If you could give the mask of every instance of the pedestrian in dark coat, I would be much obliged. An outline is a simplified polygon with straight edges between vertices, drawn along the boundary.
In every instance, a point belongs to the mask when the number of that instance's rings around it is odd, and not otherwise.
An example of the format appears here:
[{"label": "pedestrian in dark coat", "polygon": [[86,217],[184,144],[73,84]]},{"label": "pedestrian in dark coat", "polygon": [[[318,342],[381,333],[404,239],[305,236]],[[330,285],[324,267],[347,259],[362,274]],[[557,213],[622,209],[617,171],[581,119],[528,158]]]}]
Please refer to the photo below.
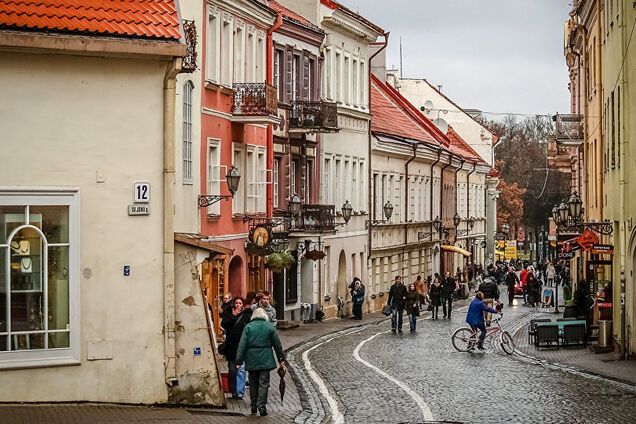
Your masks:
[{"label": "pedestrian in dark coat", "polygon": [[365,287],[362,283],[362,281],[358,278],[356,276],[351,284],[351,294],[353,305],[353,311],[354,319],[358,320],[362,320],[362,307],[364,302],[365,294]]},{"label": "pedestrian in dark coat", "polygon": [[[285,356],[275,328],[268,320],[267,313],[261,308],[257,308],[252,315],[251,321],[245,328],[241,337],[236,357],[236,366],[238,367],[244,364],[245,368],[249,373],[251,409],[252,414],[259,412],[262,417],[268,414],[266,408],[270,379],[270,372],[277,367],[276,359],[280,365],[284,369]],[[276,354],[275,360],[272,348]]]},{"label": "pedestrian in dark coat", "polygon": [[540,300],[541,284],[539,280],[535,276],[533,271],[530,271],[527,276],[526,279],[528,295],[528,302],[531,306],[536,307]]},{"label": "pedestrian in dark coat", "polygon": [[513,267],[511,266],[507,275],[505,279],[507,287],[508,293],[509,306],[513,306],[513,303],[516,285],[519,283],[519,279],[515,272]]},{"label": "pedestrian in dark coat", "polygon": [[395,276],[395,281],[390,289],[387,304],[391,306],[391,320],[392,332],[395,333],[397,328],[398,333],[402,333],[403,313],[405,305],[406,295],[406,288],[401,281],[401,276]]},{"label": "pedestrian in dark coat", "polygon": [[233,310],[221,321],[221,325],[226,332],[226,337],[224,343],[225,352],[224,354],[228,363],[228,381],[230,389],[234,398],[243,399],[245,392],[246,373],[244,368],[236,367],[236,356],[239,344],[244,328],[250,321],[252,313],[251,308],[244,308],[244,300],[238,297],[233,300]]},{"label": "pedestrian in dark coat", "polygon": [[[492,308],[495,301],[499,302],[500,293],[499,288],[497,284],[492,276],[487,276],[482,283],[478,286],[478,291],[483,293],[484,298],[484,302],[488,307]],[[485,320],[487,326],[490,326],[491,318],[491,314],[487,313]]]},{"label": "pedestrian in dark coat", "polygon": [[406,311],[409,318],[409,322],[410,332],[416,331],[416,326],[417,318],[420,314],[419,303],[419,294],[416,287],[414,283],[410,283],[409,287],[406,295],[405,304]]},{"label": "pedestrian in dark coat", "polygon": [[437,320],[438,318],[439,307],[440,307],[442,300],[441,301],[442,293],[442,286],[439,278],[435,277],[432,286],[431,284],[430,294],[431,304],[433,308],[432,312],[432,316],[433,320]]},{"label": "pedestrian in dark coat", "polygon": [[452,277],[450,272],[446,272],[446,276],[443,282],[442,287],[442,303],[444,318],[448,317],[449,321],[451,319],[453,296],[457,288],[457,284],[456,280]]}]

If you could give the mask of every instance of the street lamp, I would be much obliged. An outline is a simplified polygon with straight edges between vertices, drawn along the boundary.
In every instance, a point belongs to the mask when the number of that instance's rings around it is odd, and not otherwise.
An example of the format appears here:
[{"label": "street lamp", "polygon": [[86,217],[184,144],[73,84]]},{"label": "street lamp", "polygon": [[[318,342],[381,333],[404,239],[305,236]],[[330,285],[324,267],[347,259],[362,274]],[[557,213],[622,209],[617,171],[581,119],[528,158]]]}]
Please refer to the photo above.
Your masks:
[{"label": "street lamp", "polygon": [[568,203],[570,217],[576,220],[580,219],[582,214],[582,201],[578,196],[576,192],[570,196]]},{"label": "street lamp", "polygon": [[288,204],[289,212],[290,212],[292,216],[297,216],[300,212],[301,207],[302,203],[301,200],[297,194],[293,194]]},{"label": "street lamp", "polygon": [[235,194],[238,190],[241,177],[238,168],[232,165],[225,177],[228,188],[228,190],[232,195],[198,195],[198,203],[199,207],[206,207],[214,204],[222,200],[228,200],[233,198]]},{"label": "street lamp", "polygon": [[569,209],[568,204],[567,206],[565,202],[562,202],[559,207],[558,210],[559,215],[559,219],[561,223],[566,223],[568,219]]},{"label": "street lamp", "polygon": [[350,204],[348,200],[343,205],[341,209],[341,212],[346,225],[347,224],[351,218],[353,209],[351,204]]},{"label": "street lamp", "polygon": [[456,213],[453,218],[453,223],[456,229],[458,227],[461,221],[461,218],[457,212]]},{"label": "street lamp", "polygon": [[501,228],[502,228],[502,232],[507,236],[509,232],[510,228],[508,224],[503,224]]},{"label": "street lamp", "polygon": [[381,224],[386,222],[390,220],[394,207],[391,203],[391,202],[387,200],[383,207],[383,212],[385,219],[377,220],[366,220],[365,223],[366,228],[369,228],[369,226],[373,227],[375,225]]},{"label": "street lamp", "polygon": [[472,230],[474,229],[475,221],[476,221],[475,218],[471,217],[468,220],[468,225],[470,230]]},{"label": "street lamp", "polygon": [[390,220],[394,208],[390,201],[387,201],[385,205],[383,207],[383,211],[386,218],[386,220]]},{"label": "street lamp", "polygon": [[440,217],[436,217],[433,221],[433,225],[435,229],[438,233],[440,233],[442,229],[442,221],[438,218]]}]

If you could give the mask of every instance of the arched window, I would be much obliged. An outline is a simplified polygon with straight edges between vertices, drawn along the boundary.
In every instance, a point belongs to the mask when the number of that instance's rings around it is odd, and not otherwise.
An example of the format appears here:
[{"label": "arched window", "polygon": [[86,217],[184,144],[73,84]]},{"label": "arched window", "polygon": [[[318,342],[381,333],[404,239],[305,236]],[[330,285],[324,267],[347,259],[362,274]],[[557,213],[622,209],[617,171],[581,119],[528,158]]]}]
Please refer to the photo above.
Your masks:
[{"label": "arched window", "polygon": [[193,94],[194,86],[191,80],[184,83],[183,96],[183,123],[182,127],[183,135],[183,149],[182,153],[183,161],[183,183],[190,184],[193,182],[192,151],[192,132]]},{"label": "arched window", "polygon": [[75,193],[60,193],[53,197],[26,194],[18,196],[12,195],[0,196],[0,369],[4,368],[79,363],[79,291],[77,279],[77,219],[75,210],[77,201]]}]

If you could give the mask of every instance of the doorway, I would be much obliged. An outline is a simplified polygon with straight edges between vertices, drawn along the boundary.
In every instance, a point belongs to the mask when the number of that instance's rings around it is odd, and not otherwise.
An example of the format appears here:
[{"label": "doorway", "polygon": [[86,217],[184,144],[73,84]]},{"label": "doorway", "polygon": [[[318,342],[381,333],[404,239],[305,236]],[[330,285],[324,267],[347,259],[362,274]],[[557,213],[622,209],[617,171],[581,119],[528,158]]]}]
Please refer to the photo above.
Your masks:
[{"label": "doorway", "polygon": [[239,256],[235,256],[231,261],[229,267],[228,288],[234,297],[239,296],[245,296],[243,284],[244,279],[243,272],[243,259]]},{"label": "doorway", "polygon": [[348,284],[346,260],[346,255],[343,249],[340,253],[338,263],[337,286],[337,293],[345,302],[345,306],[343,306],[343,314],[347,315],[346,308],[347,291]]}]

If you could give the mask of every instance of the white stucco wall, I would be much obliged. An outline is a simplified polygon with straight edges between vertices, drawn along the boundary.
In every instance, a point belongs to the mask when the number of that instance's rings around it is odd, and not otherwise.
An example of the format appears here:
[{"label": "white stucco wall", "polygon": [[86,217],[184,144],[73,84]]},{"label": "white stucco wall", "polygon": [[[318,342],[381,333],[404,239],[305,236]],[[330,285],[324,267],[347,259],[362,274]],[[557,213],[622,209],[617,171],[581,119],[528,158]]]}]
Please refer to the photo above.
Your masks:
[{"label": "white stucco wall", "polygon": [[[186,1],[180,3],[181,19],[194,20],[197,32],[197,68],[193,73],[177,75],[176,91],[175,124],[175,209],[174,221],[175,232],[200,233],[200,215],[197,203],[198,195],[202,193],[201,188],[201,165],[200,161],[201,151],[201,94],[203,89],[201,72],[203,67],[204,56],[203,49],[203,41],[204,25],[202,21],[203,13],[203,7],[200,1]],[[183,132],[184,92],[185,84],[189,81],[193,84],[192,101],[192,132],[191,136],[192,142],[192,182],[184,182],[183,147]]]},{"label": "white stucco wall", "polygon": [[[80,263],[78,272],[81,295],[81,365],[76,366],[0,371],[0,398],[4,401],[77,401],[81,400],[142,403],[165,401],[167,396],[164,373],[162,258],[163,85],[165,62],[66,56],[45,54],[0,53],[0,122],[3,151],[0,162],[0,180],[4,186],[79,186],[80,200]],[[137,179],[151,182],[151,216],[128,217],[126,208],[133,201],[133,183]],[[88,341],[104,339],[112,346],[112,360],[87,361],[86,348]],[[131,265],[131,276],[123,277],[123,265]],[[97,175],[103,176],[103,182],[97,182]]]},{"label": "white stucco wall", "polygon": [[432,87],[423,79],[400,79],[394,75],[390,75],[388,82],[397,87],[399,92],[411,102],[416,108],[421,108],[427,100],[433,101],[433,110],[423,112],[432,121],[438,118],[444,119],[480,156],[485,162],[492,166],[493,165],[492,154],[492,141],[493,135],[449,100]]}]

